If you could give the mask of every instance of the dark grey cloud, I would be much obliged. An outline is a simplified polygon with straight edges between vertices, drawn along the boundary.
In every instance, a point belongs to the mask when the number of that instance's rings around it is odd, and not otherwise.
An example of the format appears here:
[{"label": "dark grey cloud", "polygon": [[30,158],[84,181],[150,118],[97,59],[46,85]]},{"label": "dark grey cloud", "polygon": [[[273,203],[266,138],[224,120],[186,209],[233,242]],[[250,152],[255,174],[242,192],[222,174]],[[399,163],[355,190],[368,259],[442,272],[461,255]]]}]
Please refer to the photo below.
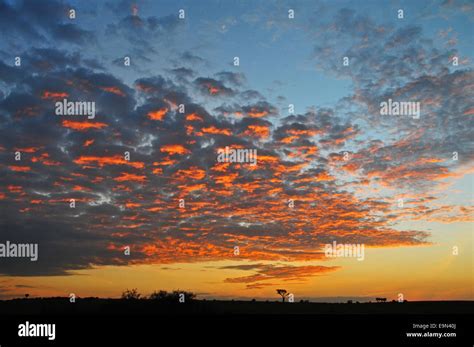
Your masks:
[{"label": "dark grey cloud", "polygon": [[30,41],[38,41],[61,42],[82,45],[95,42],[95,36],[91,31],[80,28],[77,24],[73,22],[68,18],[70,6],[66,3],[53,0],[42,2],[31,0],[27,0],[16,2],[11,4],[3,0],[0,3],[0,31],[5,37],[7,42],[14,47],[18,45],[17,39],[21,37]]},{"label": "dark grey cloud", "polygon": [[199,90],[205,95],[218,96],[233,96],[236,92],[234,90],[224,85],[225,84],[217,79],[200,77],[196,79],[193,82]]},{"label": "dark grey cloud", "polygon": [[246,81],[246,79],[243,73],[236,73],[228,71],[221,71],[223,72],[216,73],[215,76],[224,83],[230,84],[235,86],[236,87],[241,87]]},{"label": "dark grey cloud", "polygon": [[188,51],[186,51],[182,53],[180,57],[180,61],[182,61],[191,65],[200,64],[206,63],[205,62],[205,60],[201,57],[194,54]]},{"label": "dark grey cloud", "polygon": [[68,23],[66,24],[59,24],[54,27],[51,32],[53,39],[61,41],[83,45],[87,43],[95,42],[95,37],[92,32],[80,28],[74,24]]}]

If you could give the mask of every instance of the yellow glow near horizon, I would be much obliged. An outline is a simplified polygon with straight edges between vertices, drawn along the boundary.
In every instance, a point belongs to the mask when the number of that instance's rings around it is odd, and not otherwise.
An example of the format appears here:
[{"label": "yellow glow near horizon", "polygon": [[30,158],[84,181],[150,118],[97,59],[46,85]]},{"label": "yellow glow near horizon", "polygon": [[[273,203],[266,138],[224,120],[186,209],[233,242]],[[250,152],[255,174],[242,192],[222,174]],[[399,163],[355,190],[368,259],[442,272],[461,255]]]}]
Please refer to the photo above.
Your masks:
[{"label": "yellow glow near horizon", "polygon": [[[105,266],[94,269],[75,271],[70,276],[30,277],[5,277],[5,283],[31,287],[13,287],[3,295],[9,297],[22,297],[26,292],[33,296],[67,296],[72,293],[79,297],[119,297],[125,289],[137,288],[142,295],[148,295],[156,290],[183,290],[195,292],[199,298],[241,298],[278,299],[274,289],[282,287],[295,295],[295,300],[306,298],[344,297],[365,298],[386,297],[390,300],[396,300],[398,294],[402,293],[407,300],[474,300],[472,269],[472,232],[464,225],[451,232],[449,242],[439,241],[430,246],[389,248],[365,248],[365,261],[358,261],[354,258],[338,258],[326,261],[298,262],[287,263],[279,262],[222,261],[164,265]],[[218,269],[225,266],[249,264],[264,264],[300,266],[312,265],[341,266],[339,270],[321,275],[285,281],[274,278],[258,282],[273,284],[259,289],[246,289],[246,283],[225,283],[224,279],[254,275],[254,270]],[[460,255],[452,255],[452,245],[458,245]],[[434,239],[442,240],[444,231],[434,233]]]}]

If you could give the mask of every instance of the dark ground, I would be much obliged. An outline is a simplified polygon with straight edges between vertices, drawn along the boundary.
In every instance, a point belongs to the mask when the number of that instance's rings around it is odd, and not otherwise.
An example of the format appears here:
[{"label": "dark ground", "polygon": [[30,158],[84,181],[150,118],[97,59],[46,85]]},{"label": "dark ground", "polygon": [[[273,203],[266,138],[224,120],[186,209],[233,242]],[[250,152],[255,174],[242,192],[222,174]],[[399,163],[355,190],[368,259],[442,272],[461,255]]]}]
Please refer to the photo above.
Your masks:
[{"label": "dark ground", "polygon": [[[334,346],[352,345],[357,346],[418,346],[422,345],[455,346],[473,346],[474,341],[473,326],[474,301],[454,301],[366,303],[284,303],[276,301],[271,302],[194,300],[184,303],[143,300],[101,299],[93,298],[77,299],[75,303],[70,303],[68,298],[31,298],[0,301],[0,347],[27,346],[123,346],[132,347],[169,345],[186,346],[234,345],[245,346],[261,345],[266,346],[283,346],[327,345],[327,340]],[[40,324],[55,323],[56,337],[53,342],[44,337],[18,337],[19,326],[27,322]],[[455,333],[456,337],[410,337],[406,334],[411,332],[428,333]],[[422,324],[430,328],[420,328],[415,326]]]},{"label": "dark ground", "polygon": [[323,303],[297,302],[291,303],[255,301],[231,301],[195,300],[184,303],[173,303],[150,300],[144,300],[100,299],[92,298],[76,299],[76,303],[70,303],[68,298],[32,298],[28,299],[17,299],[5,301],[0,301],[0,315],[51,315],[100,314],[151,314],[156,315],[167,314],[201,314],[216,315],[227,314],[247,315],[261,314],[265,315],[272,314],[311,314],[404,314],[474,314],[474,301],[435,301],[371,303]]}]

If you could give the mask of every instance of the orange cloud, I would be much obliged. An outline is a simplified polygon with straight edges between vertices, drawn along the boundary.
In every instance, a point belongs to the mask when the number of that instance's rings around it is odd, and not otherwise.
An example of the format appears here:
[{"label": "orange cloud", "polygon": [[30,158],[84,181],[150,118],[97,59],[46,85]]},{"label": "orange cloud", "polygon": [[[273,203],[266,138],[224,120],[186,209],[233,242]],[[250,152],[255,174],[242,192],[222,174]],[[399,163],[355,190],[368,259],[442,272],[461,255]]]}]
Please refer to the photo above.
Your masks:
[{"label": "orange cloud", "polygon": [[44,91],[41,96],[42,99],[57,99],[66,98],[70,95],[68,93],[64,92],[58,92]]},{"label": "orange cloud", "polygon": [[253,108],[246,114],[250,117],[255,118],[260,118],[265,116],[268,115],[268,111],[264,110],[260,111],[257,109]]},{"label": "orange cloud", "polygon": [[298,136],[313,136],[322,133],[322,131],[315,130],[301,129],[289,129],[287,132],[288,134]]},{"label": "orange cloud", "polygon": [[469,108],[471,109],[468,109],[462,114],[467,115],[474,115],[474,108]]},{"label": "orange cloud", "polygon": [[259,162],[268,163],[277,163],[279,162],[279,158],[275,156],[267,155],[260,155],[258,156],[258,160]]},{"label": "orange cloud", "polygon": [[27,172],[31,170],[31,167],[27,166],[9,166],[9,169],[16,172]]},{"label": "orange cloud", "polygon": [[202,117],[195,113],[191,113],[186,116],[186,120],[189,121],[201,121],[201,122],[203,121]]},{"label": "orange cloud", "polygon": [[90,191],[92,190],[83,186],[77,185],[76,185],[71,189],[74,191]]},{"label": "orange cloud", "polygon": [[336,179],[325,171],[324,171],[320,173],[316,176],[316,181],[332,181]]},{"label": "orange cloud", "polygon": [[128,202],[124,205],[128,208],[133,209],[133,208],[140,207],[141,205],[140,203]]},{"label": "orange cloud", "polygon": [[187,193],[199,190],[205,189],[206,187],[206,185],[204,184],[197,184],[195,185],[184,185],[178,186],[179,189],[184,192]]},{"label": "orange cloud", "polygon": [[245,135],[250,136],[255,136],[261,138],[268,138],[268,137],[270,133],[270,129],[268,126],[258,125],[249,125],[247,129],[244,133]]},{"label": "orange cloud", "polygon": [[213,84],[208,83],[204,86],[206,86],[210,95],[215,95],[219,93],[220,91],[221,90],[217,87],[212,85]]},{"label": "orange cloud", "polygon": [[189,178],[200,180],[206,177],[206,171],[197,167],[192,167],[188,169],[182,169],[177,172],[176,175],[184,179]]},{"label": "orange cloud", "polygon": [[114,178],[115,181],[122,182],[126,181],[145,182],[146,180],[146,176],[141,175],[137,175],[128,173],[122,173],[121,176]]},{"label": "orange cloud", "polygon": [[63,120],[62,122],[62,126],[72,129],[80,131],[84,131],[90,129],[101,129],[108,126],[107,124],[99,122],[79,121],[75,121]]},{"label": "orange cloud", "polygon": [[107,92],[112,93],[116,95],[118,95],[122,97],[125,97],[126,95],[124,92],[117,87],[113,87],[113,86],[111,87],[101,87],[101,89]]},{"label": "orange cloud", "polygon": [[169,145],[165,145],[161,147],[160,151],[163,152],[170,154],[168,155],[179,154],[186,154],[191,152],[183,146],[178,144],[171,144]]},{"label": "orange cloud", "polygon": [[85,147],[87,147],[93,144],[95,140],[93,139],[89,139],[91,140],[86,140],[83,145]]},{"label": "orange cloud", "polygon": [[93,163],[96,163],[99,167],[103,167],[106,165],[126,165],[134,167],[140,169],[144,167],[144,162],[134,162],[125,160],[122,156],[117,155],[115,156],[102,157],[94,156],[82,156],[74,160],[75,164],[86,165]]},{"label": "orange cloud", "polygon": [[161,109],[153,111],[148,112],[147,116],[148,116],[149,119],[154,120],[163,120],[168,111],[168,109],[166,108],[161,108]]},{"label": "orange cloud", "polygon": [[58,166],[62,163],[60,163],[56,161],[48,160],[49,156],[49,154],[47,153],[42,153],[38,156],[35,156],[31,158],[31,161],[34,162],[39,162],[47,166]]},{"label": "orange cloud", "polygon": [[21,152],[30,153],[34,153],[42,148],[40,147],[28,147],[26,148],[17,148],[14,150]]},{"label": "orange cloud", "polygon": [[218,134],[230,136],[232,134],[230,130],[228,129],[219,129],[214,126],[209,126],[211,127],[202,128],[201,131],[205,133],[214,134]]},{"label": "orange cloud", "polygon": [[335,271],[341,267],[335,266],[328,267],[326,266],[314,266],[310,265],[306,266],[283,266],[265,265],[255,264],[257,265],[229,266],[221,268],[224,269],[241,269],[246,270],[253,269],[257,271],[257,274],[234,278],[228,278],[223,282],[230,283],[250,283],[269,280],[283,280],[285,281],[300,280],[317,275]]},{"label": "orange cloud", "polygon": [[7,188],[10,192],[15,193],[21,193],[23,189],[23,187],[22,186],[10,185],[8,186],[7,187]]}]

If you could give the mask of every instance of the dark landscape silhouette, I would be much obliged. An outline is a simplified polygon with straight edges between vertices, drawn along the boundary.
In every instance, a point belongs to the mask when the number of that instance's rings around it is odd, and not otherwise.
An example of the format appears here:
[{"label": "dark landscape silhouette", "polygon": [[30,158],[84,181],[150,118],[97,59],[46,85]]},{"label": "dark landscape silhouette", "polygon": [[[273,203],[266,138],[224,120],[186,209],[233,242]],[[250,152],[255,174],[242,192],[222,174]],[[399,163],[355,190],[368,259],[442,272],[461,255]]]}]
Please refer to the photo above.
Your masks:
[{"label": "dark landscape silhouette", "polygon": [[0,300],[0,314],[5,315],[53,315],[130,314],[163,315],[176,314],[191,315],[206,314],[210,315],[249,314],[300,314],[304,315],[327,314],[472,314],[474,310],[474,301],[409,301],[399,302],[395,300],[387,302],[387,298],[373,298],[377,301],[360,303],[349,300],[345,303],[325,303],[302,300],[292,302],[284,301],[287,296],[286,290],[279,289],[277,292],[283,300],[221,300],[197,299],[195,294],[191,292],[176,290],[172,292],[156,291],[148,296],[142,296],[137,289],[126,289],[120,299],[91,297],[83,298],[77,298],[73,302],[67,297],[30,298],[28,294],[23,298],[7,300]]}]

